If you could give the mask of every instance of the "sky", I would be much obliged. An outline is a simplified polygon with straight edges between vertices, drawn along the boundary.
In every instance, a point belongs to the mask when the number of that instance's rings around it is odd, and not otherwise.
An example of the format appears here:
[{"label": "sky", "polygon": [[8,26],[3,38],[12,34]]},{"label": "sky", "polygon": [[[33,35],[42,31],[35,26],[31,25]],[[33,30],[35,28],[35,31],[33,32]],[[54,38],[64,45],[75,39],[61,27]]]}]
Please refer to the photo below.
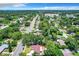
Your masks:
[{"label": "sky", "polygon": [[11,3],[7,4],[0,4],[0,10],[79,10],[79,3],[16,3],[12,4],[14,3]]}]

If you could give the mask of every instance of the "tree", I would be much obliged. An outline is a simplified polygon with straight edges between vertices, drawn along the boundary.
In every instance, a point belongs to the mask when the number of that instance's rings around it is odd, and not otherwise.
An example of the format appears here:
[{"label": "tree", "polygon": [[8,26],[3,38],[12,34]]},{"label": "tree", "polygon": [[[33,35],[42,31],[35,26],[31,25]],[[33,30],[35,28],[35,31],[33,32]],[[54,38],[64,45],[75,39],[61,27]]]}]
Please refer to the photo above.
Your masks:
[{"label": "tree", "polygon": [[35,56],[39,56],[39,54],[35,52],[31,55]]},{"label": "tree", "polygon": [[54,42],[50,41],[48,41],[46,46],[47,50],[44,51],[44,55],[47,56],[62,56],[63,55],[59,48],[56,46]]},{"label": "tree", "polygon": [[0,39],[9,38],[11,38],[9,34],[10,34],[19,30],[17,27],[7,27],[2,30],[0,30]]},{"label": "tree", "polygon": [[49,27],[49,25],[48,20],[44,19],[46,20],[41,21],[39,25],[39,29],[44,30],[44,29],[48,29]]},{"label": "tree", "polygon": [[46,43],[46,42],[45,38],[41,35],[37,36],[39,35],[35,35],[32,33],[28,34],[23,35],[23,41],[24,45],[27,44],[25,45],[30,45],[34,44],[35,45],[37,44],[41,45],[45,45]]},{"label": "tree", "polygon": [[54,33],[52,33],[52,38],[54,41],[57,40],[57,35]]},{"label": "tree", "polygon": [[16,46],[17,44],[17,40],[14,40],[11,42],[12,46]]},{"label": "tree", "polygon": [[13,38],[11,39],[18,40],[22,38],[22,33],[20,32],[15,32],[13,33],[12,33],[11,37]]},{"label": "tree", "polygon": [[57,33],[58,29],[55,27],[51,26],[50,29],[50,34],[52,34],[52,32],[55,33]]},{"label": "tree", "polygon": [[57,16],[55,14],[53,18],[56,19],[57,19]]},{"label": "tree", "polygon": [[25,26],[30,26],[30,22],[25,22]]},{"label": "tree", "polygon": [[0,40],[3,39],[3,35],[1,33],[0,36]]},{"label": "tree", "polygon": [[8,32],[9,32],[7,28],[4,28],[1,32],[3,38],[8,38]]},{"label": "tree", "polygon": [[75,50],[73,51],[77,52],[78,44],[77,40],[75,38],[69,37],[68,40],[67,38],[65,42],[66,44],[70,50]]},{"label": "tree", "polygon": [[8,41],[8,46],[9,52],[12,52],[12,47],[10,41]]},{"label": "tree", "polygon": [[5,18],[8,20],[13,20],[13,17],[9,15],[8,14]]},{"label": "tree", "polygon": [[78,40],[79,40],[79,32],[76,32],[75,38]]}]

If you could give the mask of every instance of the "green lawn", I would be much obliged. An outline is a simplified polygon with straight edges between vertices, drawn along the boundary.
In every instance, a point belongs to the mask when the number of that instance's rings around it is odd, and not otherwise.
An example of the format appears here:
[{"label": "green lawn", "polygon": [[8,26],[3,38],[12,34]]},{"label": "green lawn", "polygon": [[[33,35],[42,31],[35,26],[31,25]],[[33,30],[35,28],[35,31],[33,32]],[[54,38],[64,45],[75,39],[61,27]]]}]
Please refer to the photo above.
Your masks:
[{"label": "green lawn", "polygon": [[31,47],[28,47],[26,45],[23,51],[20,55],[22,56],[26,56],[28,52],[29,53],[31,51]]},{"label": "green lawn", "polygon": [[8,52],[10,50],[6,49],[2,52]]},{"label": "green lawn", "polygon": [[72,53],[76,56],[79,56],[79,53]]},{"label": "green lawn", "polygon": [[5,54],[7,53],[1,53],[0,56],[9,56],[9,53]]}]

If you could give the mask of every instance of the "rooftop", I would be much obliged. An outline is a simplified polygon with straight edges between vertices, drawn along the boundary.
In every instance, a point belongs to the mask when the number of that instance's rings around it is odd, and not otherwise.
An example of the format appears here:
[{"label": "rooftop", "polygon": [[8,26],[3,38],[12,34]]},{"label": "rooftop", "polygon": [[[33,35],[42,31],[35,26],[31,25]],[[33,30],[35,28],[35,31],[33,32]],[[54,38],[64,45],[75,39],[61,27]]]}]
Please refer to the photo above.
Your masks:
[{"label": "rooftop", "polygon": [[64,56],[72,56],[72,52],[68,49],[64,49],[64,50],[61,49],[62,52]]},{"label": "rooftop", "polygon": [[31,46],[32,50],[33,50],[38,53],[42,52],[43,50],[44,52],[44,47],[40,45],[33,45]]},{"label": "rooftop", "polygon": [[4,44],[0,46],[0,53],[6,48],[8,48],[8,45],[6,44]]},{"label": "rooftop", "polygon": [[64,40],[59,39],[56,41],[60,43],[60,45],[66,45],[64,42]]}]

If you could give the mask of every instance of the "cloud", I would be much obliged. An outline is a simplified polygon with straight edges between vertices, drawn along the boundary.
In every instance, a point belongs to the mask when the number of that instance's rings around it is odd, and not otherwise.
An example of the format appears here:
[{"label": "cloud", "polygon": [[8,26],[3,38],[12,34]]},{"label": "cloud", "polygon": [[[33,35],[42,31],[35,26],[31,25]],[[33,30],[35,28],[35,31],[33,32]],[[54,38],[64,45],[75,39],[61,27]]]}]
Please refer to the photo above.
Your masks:
[{"label": "cloud", "polygon": [[79,6],[73,6],[67,7],[69,6],[66,6],[62,7],[47,7],[35,8],[31,8],[34,10],[79,10]]},{"label": "cloud", "polygon": [[7,7],[8,5],[8,7],[14,4],[0,4],[0,8],[3,7]]},{"label": "cloud", "polygon": [[22,7],[27,5],[20,3],[10,3],[8,4],[0,4],[0,8],[3,7]]},{"label": "cloud", "polygon": [[13,7],[23,7],[27,5],[24,4],[14,4]]},{"label": "cloud", "polygon": [[30,3],[23,4],[25,3],[10,3],[8,4],[0,4],[0,10],[79,10],[79,6],[50,6],[52,7],[48,6],[36,7],[33,6],[32,8],[32,4],[30,8],[28,4]]}]

